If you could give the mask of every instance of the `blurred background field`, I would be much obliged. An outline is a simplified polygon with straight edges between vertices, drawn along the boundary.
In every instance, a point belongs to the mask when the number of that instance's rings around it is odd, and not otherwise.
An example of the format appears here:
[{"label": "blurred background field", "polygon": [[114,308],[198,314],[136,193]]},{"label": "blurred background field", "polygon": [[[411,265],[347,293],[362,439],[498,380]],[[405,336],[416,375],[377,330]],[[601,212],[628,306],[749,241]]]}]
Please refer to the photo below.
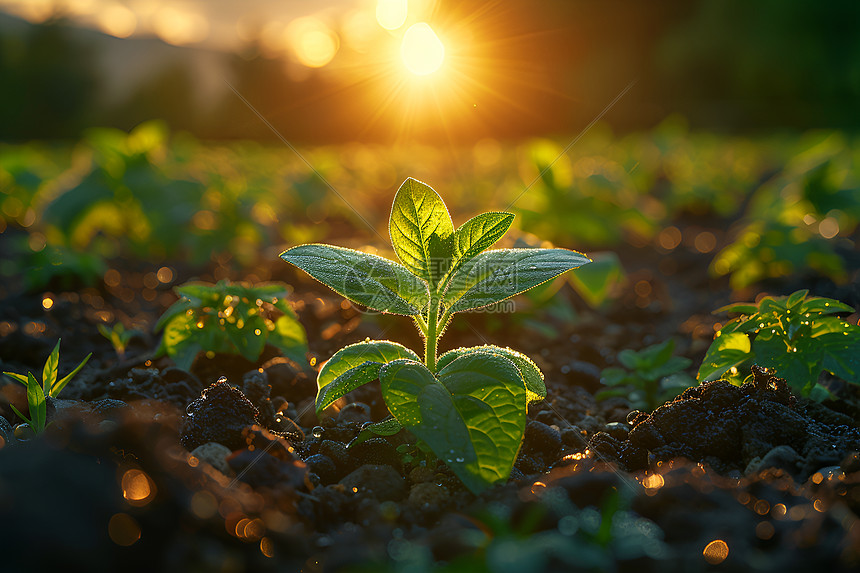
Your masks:
[{"label": "blurred background field", "polygon": [[[137,0],[0,0],[0,217],[2,294],[22,287],[33,292],[100,284],[121,260],[153,267],[140,291],[151,301],[170,284],[193,277],[267,280],[277,253],[288,245],[321,240],[368,249],[385,249],[390,199],[407,175],[427,181],[444,195],[457,222],[486,209],[516,211],[521,245],[542,240],[593,254],[649,247],[664,255],[682,250],[707,260],[707,281],[727,280],[737,298],[756,295],[755,285],[774,278],[817,276],[841,285],[856,279],[860,199],[856,127],[860,121],[860,37],[852,30],[860,11],[856,2],[616,2],[481,2],[334,0],[323,2],[225,2]],[[616,259],[606,254],[603,274],[578,289],[589,304],[603,305],[624,274]],[[423,21],[431,36],[411,48],[406,37]],[[673,273],[667,261],[654,272]]]}]

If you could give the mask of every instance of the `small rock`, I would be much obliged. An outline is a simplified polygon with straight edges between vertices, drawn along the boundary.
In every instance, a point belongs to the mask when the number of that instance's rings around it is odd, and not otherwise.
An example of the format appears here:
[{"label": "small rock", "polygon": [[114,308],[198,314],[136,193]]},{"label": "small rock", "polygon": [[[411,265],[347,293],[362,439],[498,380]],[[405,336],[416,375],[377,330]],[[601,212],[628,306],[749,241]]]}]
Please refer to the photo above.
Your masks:
[{"label": "small rock", "polygon": [[424,483],[433,481],[435,474],[434,470],[425,466],[417,466],[409,474],[409,479],[413,484]]},{"label": "small rock", "polygon": [[799,454],[791,447],[787,445],[782,445],[772,448],[766,455],[761,458],[757,457],[751,460],[744,471],[745,475],[749,476],[767,468],[778,468],[786,470],[790,474],[794,475],[797,471],[800,458]]},{"label": "small rock", "polygon": [[619,422],[611,422],[606,424],[605,429],[606,433],[607,433],[618,440],[622,441],[626,440],[629,434],[630,430],[629,425]]},{"label": "small rock", "polygon": [[375,437],[354,445],[349,450],[350,454],[357,460],[359,464],[382,465],[388,465],[400,469],[402,465],[402,461],[401,456],[394,446],[385,439],[381,437]]},{"label": "small rock", "polygon": [[434,506],[440,507],[444,505],[449,495],[447,488],[438,484],[427,482],[417,483],[411,487],[406,504],[416,509],[436,505]]},{"label": "small rock", "polygon": [[339,483],[344,486],[347,490],[351,490],[358,494],[373,497],[380,501],[398,501],[405,495],[405,481],[394,468],[388,465],[374,465],[366,464],[344,477]]},{"label": "small rock", "polygon": [[546,461],[553,461],[561,449],[562,445],[562,438],[558,431],[539,421],[531,420],[526,425],[524,436],[524,449],[528,452],[538,454]]},{"label": "small rock", "polygon": [[587,434],[580,427],[573,425],[571,426],[560,430],[560,434],[563,444],[577,450],[583,449],[586,445],[588,440]]},{"label": "small rock", "polygon": [[326,455],[320,454],[315,454],[304,460],[310,471],[320,477],[320,481],[324,486],[337,481],[338,473],[337,468],[334,461]]},{"label": "small rock", "polygon": [[216,442],[209,442],[199,446],[190,453],[200,460],[209,464],[226,476],[232,477],[234,474],[228,464],[227,459],[232,453],[230,449],[223,445]]},{"label": "small rock", "polygon": [[601,431],[603,428],[603,424],[595,417],[590,415],[586,415],[576,424],[580,427],[585,430],[588,434],[592,434]]}]

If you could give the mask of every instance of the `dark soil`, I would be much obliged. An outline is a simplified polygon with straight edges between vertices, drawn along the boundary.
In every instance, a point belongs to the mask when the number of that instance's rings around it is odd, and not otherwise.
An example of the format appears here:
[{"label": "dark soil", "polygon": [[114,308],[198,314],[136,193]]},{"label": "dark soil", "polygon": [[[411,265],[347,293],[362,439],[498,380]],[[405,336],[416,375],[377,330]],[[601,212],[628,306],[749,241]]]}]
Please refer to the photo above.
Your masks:
[{"label": "dark soil", "polygon": [[[548,399],[531,407],[524,442],[509,482],[476,496],[466,490],[443,463],[404,458],[397,446],[411,442],[405,432],[347,447],[364,425],[387,415],[376,384],[359,388],[317,420],[314,410],[316,360],[296,365],[269,347],[256,364],[234,356],[199,357],[190,373],[176,369],[168,358],[152,359],[157,340],[147,331],[172,299],[166,285],[152,301],[118,296],[108,288],[53,293],[7,294],[0,307],[0,370],[39,372],[56,339],[62,336],[61,375],[92,351],[93,360],[48,408],[52,424],[44,436],[20,442],[11,427],[18,421],[8,404],[27,410],[23,386],[5,379],[0,384],[0,521],[3,525],[0,571],[391,571],[445,568],[450,571],[570,571],[589,570],[692,571],[713,568],[728,571],[854,571],[860,564],[860,433],[853,398],[832,407],[796,398],[784,381],[762,370],[743,388],[717,381],[693,388],[649,414],[633,411],[625,399],[594,400],[601,372],[623,348],[637,349],[677,335],[679,352],[699,363],[718,319],[707,312],[729,301],[727,288],[707,281],[700,260],[678,252],[672,268],[656,273],[641,252],[626,254],[630,282],[645,281],[651,286],[649,298],[627,293],[603,314],[589,311],[566,289],[555,295],[577,318],[535,308],[540,330],[524,319],[468,314],[443,337],[444,349],[489,342],[512,346],[532,356],[547,375]],[[282,266],[272,278],[298,286],[293,301],[309,337],[312,357],[324,360],[342,345],[369,337],[397,340],[417,349],[421,345],[405,319],[367,316]],[[146,326],[121,360],[95,327],[104,319]],[[850,291],[819,293],[857,305]],[[46,311],[41,301],[49,294],[55,305]]]}]

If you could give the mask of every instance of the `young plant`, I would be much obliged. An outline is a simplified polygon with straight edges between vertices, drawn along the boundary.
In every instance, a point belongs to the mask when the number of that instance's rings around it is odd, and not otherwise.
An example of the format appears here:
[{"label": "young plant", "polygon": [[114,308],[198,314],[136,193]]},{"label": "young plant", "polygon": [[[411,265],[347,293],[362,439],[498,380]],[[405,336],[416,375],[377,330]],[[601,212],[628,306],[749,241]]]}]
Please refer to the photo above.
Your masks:
[{"label": "young plant", "polygon": [[220,281],[216,284],[188,283],[174,289],[181,298],[166,310],[156,325],[156,331],[165,330],[157,352],[157,356],[168,355],[180,369],[189,370],[199,352],[238,354],[252,362],[258,359],[267,343],[281,350],[284,355],[300,364],[305,364],[307,349],[306,333],[286,300],[289,293],[287,285],[277,283],[251,286]]},{"label": "young plant", "polygon": [[124,359],[126,349],[131,339],[141,334],[139,330],[134,329],[126,330],[124,325],[119,321],[110,328],[103,324],[98,324],[99,333],[111,343],[117,355],[120,359]]},{"label": "young plant", "polygon": [[87,355],[82,362],[67,375],[58,380],[58,375],[60,340],[59,340],[46,361],[42,373],[42,379],[41,384],[30,371],[25,375],[9,372],[3,372],[3,374],[23,384],[27,389],[27,397],[30,416],[29,418],[19,411],[14,405],[10,404],[16,415],[29,424],[35,435],[43,432],[46,427],[47,397],[56,397],[74,376],[80,371],[92,355]]},{"label": "young plant", "polygon": [[699,381],[713,380],[722,377],[738,384],[750,376],[749,369],[752,363],[774,370],[804,396],[820,401],[832,397],[829,391],[818,383],[820,373],[825,370],[849,383],[860,384],[860,326],[849,323],[833,315],[837,313],[853,313],[853,308],[836,300],[816,297],[808,297],[808,290],[800,290],[786,297],[764,297],[758,304],[752,303],[733,304],[717,309],[715,313],[727,312],[740,314],[719,331],[707,352],[698,373]]},{"label": "young plant", "polygon": [[598,394],[598,399],[614,396],[624,396],[629,398],[634,408],[652,410],[681,393],[685,389],[695,384],[694,380],[682,371],[692,363],[688,358],[673,356],[674,340],[669,339],[664,342],[636,351],[628,349],[620,351],[617,358],[625,368],[612,367],[602,370],[601,380],[605,385],[613,387]]},{"label": "young plant", "polygon": [[590,262],[584,254],[564,249],[513,249],[487,250],[510,228],[514,214],[494,212],[479,214],[455,230],[444,201],[432,188],[410,177],[403,183],[394,198],[389,227],[393,247],[402,264],[375,255],[324,244],[299,245],[279,255],[351,301],[382,312],[410,316],[425,340],[424,358],[398,343],[384,340],[359,342],[337,351],[318,373],[317,415],[351,390],[379,378],[385,402],[397,423],[425,442],[438,458],[444,461],[470,490],[476,493],[508,478],[523,438],[528,403],[543,399],[546,393],[542,373],[528,357],[512,349],[493,346],[455,349],[437,357],[438,342],[453,315],[499,302],[550,280],[564,272]]}]

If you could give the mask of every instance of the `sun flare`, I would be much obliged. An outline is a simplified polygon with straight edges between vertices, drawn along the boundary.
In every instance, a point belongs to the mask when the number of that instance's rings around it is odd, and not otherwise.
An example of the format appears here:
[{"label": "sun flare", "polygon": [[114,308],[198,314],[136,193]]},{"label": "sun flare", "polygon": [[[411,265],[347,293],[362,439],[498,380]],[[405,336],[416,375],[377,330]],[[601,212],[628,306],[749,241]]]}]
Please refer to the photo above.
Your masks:
[{"label": "sun flare", "polygon": [[445,48],[438,36],[427,23],[422,22],[415,24],[408,28],[403,37],[401,45],[401,57],[407,69],[414,74],[419,76],[428,75],[439,70],[445,59]]}]

